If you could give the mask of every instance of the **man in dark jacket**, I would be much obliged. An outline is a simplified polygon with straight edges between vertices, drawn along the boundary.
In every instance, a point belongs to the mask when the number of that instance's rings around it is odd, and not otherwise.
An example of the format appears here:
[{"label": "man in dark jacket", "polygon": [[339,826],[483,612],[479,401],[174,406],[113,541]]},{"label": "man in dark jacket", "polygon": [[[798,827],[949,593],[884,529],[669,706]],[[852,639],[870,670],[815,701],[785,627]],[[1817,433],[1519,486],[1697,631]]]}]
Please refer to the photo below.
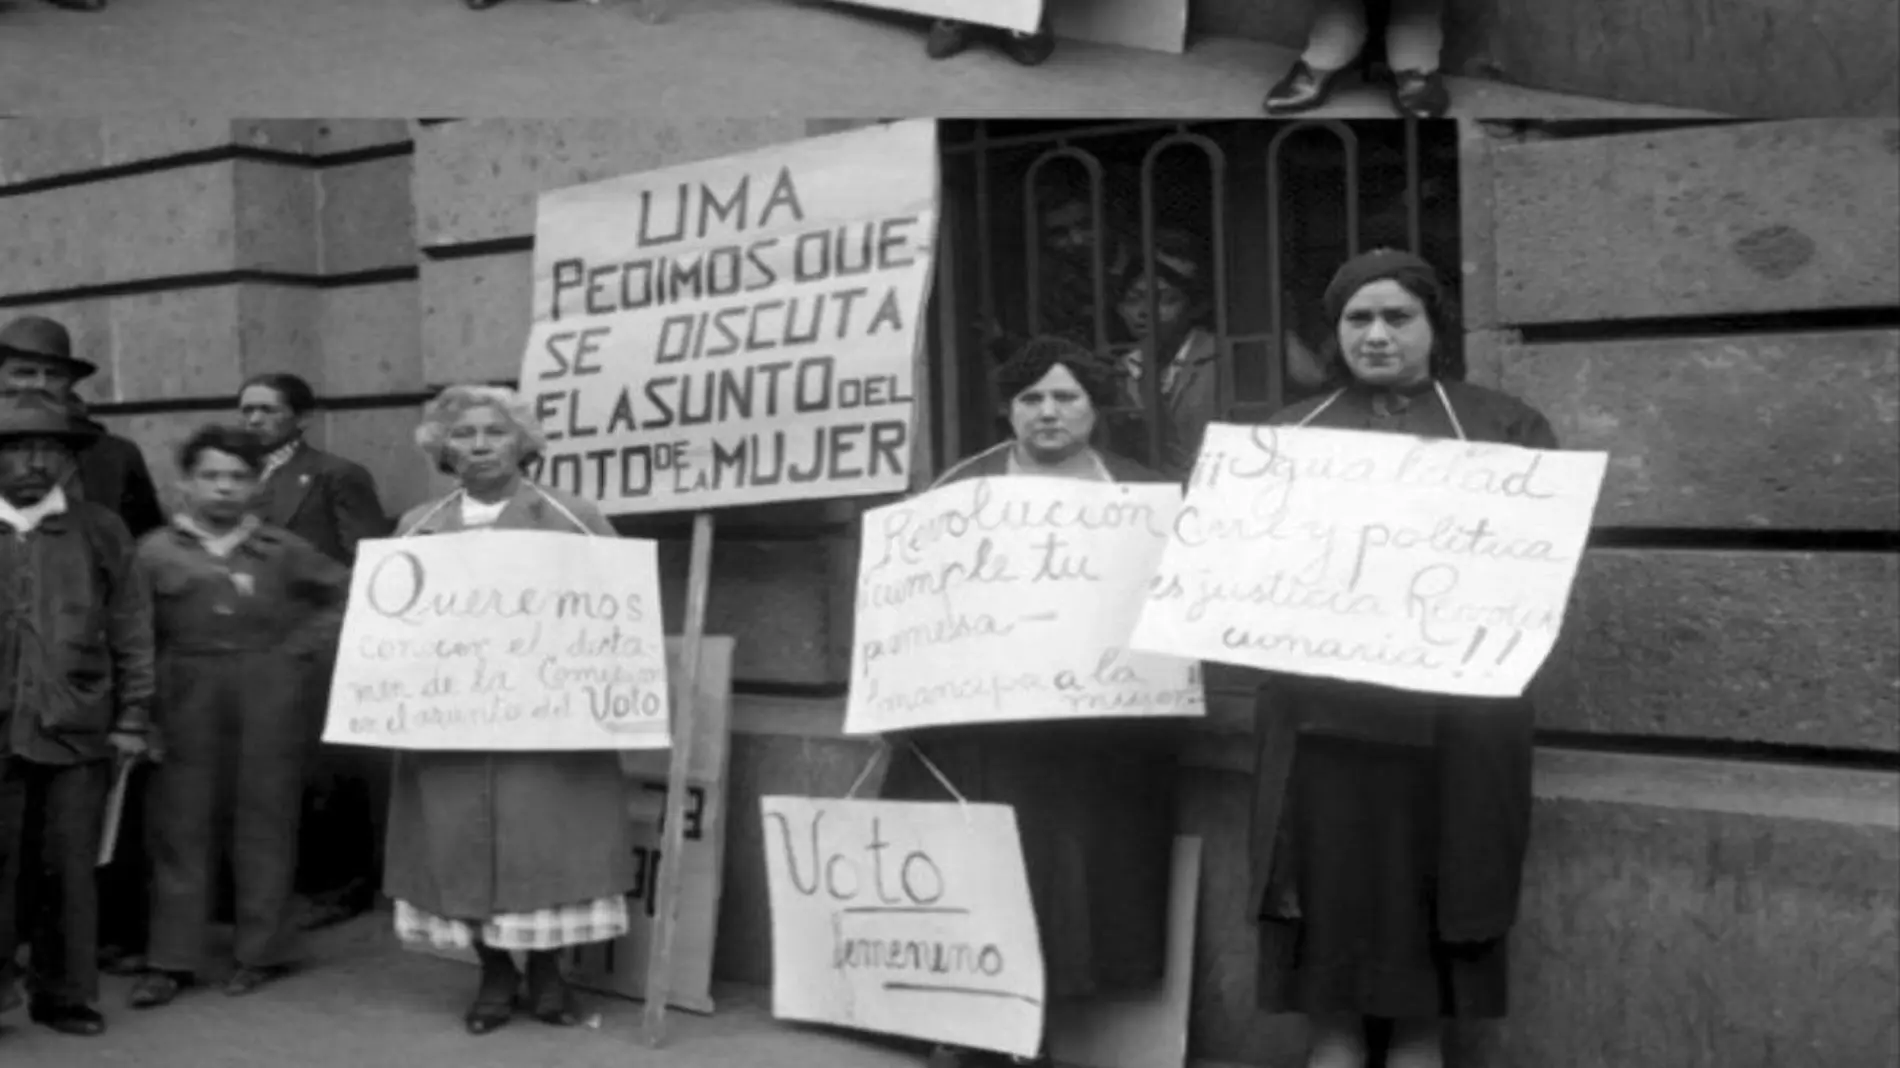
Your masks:
[{"label": "man in dark jacket", "polygon": [[[0,328],[0,397],[35,392],[67,407],[67,415],[92,435],[77,446],[77,459],[61,488],[68,500],[88,500],[116,513],[135,540],[164,523],[163,514],[150,471],[137,444],[106,432],[103,426],[88,417],[84,401],[76,393],[76,385],[97,372],[97,365],[73,354],[70,334],[62,324],[44,317],[26,315]],[[109,971],[126,972],[141,969],[145,935],[147,864],[143,846],[143,794],[148,768],[140,764],[129,783],[120,846],[113,862],[99,871],[101,959]]]},{"label": "man in dark jacket", "polygon": [[73,413],[89,423],[94,437],[81,448],[76,467],[65,489],[68,496],[78,494],[117,513],[135,539],[165,523],[153,480],[139,447],[126,439],[103,432],[104,428],[86,418],[84,403],[75,393],[77,384],[97,372],[97,365],[73,354],[70,334],[62,324],[44,317],[28,316],[13,320],[0,330],[0,394],[39,390],[74,408]]},{"label": "man in dark jacket", "polygon": [[16,988],[16,959],[22,941],[31,941],[34,977],[30,1017],[66,1035],[99,1035],[105,1020],[91,1005],[98,993],[95,865],[115,752],[128,760],[143,754],[155,687],[150,590],[135,565],[134,544],[122,521],[95,503],[68,499],[62,487],[75,462],[74,452],[94,435],[49,398],[32,393],[0,399],[0,769],[0,1007]]},{"label": "man in dark jacket", "polygon": [[[391,531],[372,476],[363,466],[311,446],[304,438],[309,419],[316,414],[317,402],[312,386],[295,374],[267,373],[246,381],[238,398],[241,418],[268,451],[256,508],[261,519],[296,534],[339,564],[351,566],[360,540],[385,536]],[[315,762],[313,780],[305,796],[298,890],[308,898],[301,921],[310,928],[337,923],[372,907],[380,881],[380,845],[390,771],[387,752],[355,747],[323,747]],[[305,708],[312,746],[317,746],[328,701],[332,660],[325,654],[313,674]]]}]

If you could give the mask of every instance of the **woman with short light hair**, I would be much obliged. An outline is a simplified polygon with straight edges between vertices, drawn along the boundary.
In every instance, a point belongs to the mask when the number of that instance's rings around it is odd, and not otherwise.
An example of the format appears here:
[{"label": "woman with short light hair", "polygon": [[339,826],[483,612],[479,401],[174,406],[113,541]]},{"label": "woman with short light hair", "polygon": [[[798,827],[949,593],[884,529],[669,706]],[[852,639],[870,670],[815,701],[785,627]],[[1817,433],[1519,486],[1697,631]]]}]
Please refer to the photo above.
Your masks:
[{"label": "woman with short light hair", "polygon": [[[627,895],[638,883],[619,761],[615,752],[401,752],[396,754],[386,855],[385,890],[395,904],[395,926],[402,941],[475,951],[483,968],[478,993],[464,1018],[469,1032],[483,1035],[509,1022],[523,980],[512,953],[525,952],[527,1005],[536,1019],[566,1027],[580,1022],[579,1008],[559,969],[559,953],[567,947],[616,939],[630,930]],[[445,389],[428,405],[414,440],[436,469],[457,479],[457,489],[402,516],[398,538],[486,530],[538,530],[611,538],[615,532],[593,503],[535,484],[522,473],[548,441],[527,402],[511,389],[463,384]]]}]

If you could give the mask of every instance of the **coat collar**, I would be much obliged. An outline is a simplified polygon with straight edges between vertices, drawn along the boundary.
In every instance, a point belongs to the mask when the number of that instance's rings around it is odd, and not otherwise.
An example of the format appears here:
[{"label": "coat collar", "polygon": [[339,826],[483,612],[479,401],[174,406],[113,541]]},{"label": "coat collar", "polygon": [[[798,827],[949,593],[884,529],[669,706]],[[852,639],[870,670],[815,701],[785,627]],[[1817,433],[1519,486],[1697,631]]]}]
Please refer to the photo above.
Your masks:
[{"label": "coat collar", "polygon": [[[542,517],[545,507],[541,494],[533,484],[524,478],[493,525],[494,529],[533,529],[542,525]],[[464,530],[461,509],[462,492],[459,488],[432,504],[421,521],[407,533],[414,535],[455,533]]]},{"label": "coat collar", "polygon": [[319,466],[318,452],[306,443],[300,442],[290,456],[270,474],[263,489],[261,513],[265,519],[279,526],[288,526],[304,502]]}]

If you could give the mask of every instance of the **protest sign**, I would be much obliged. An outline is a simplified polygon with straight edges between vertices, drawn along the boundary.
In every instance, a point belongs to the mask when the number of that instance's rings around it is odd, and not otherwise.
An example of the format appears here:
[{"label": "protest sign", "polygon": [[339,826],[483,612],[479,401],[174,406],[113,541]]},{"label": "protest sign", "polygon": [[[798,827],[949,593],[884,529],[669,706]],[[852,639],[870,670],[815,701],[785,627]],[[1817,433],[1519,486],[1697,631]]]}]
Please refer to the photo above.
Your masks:
[{"label": "protest sign", "polygon": [[773,939],[773,1012],[782,1019],[838,1025],[1023,1056],[1036,1053],[1042,1037],[1044,972],[1037,926],[1013,809],[1006,805],[840,800],[766,795],[761,800]]},{"label": "protest sign", "polygon": [[1129,650],[1129,639],[1182,496],[1173,484],[1116,484],[1022,476],[961,480],[864,514],[846,733],[884,732],[937,724],[1022,720],[1205,715],[1204,697],[1195,660]]},{"label": "protest sign", "polygon": [[1555,644],[1591,523],[1608,456],[1345,430],[1211,425],[1133,638],[1137,648],[1265,669],[1458,695],[1499,697],[1520,695]]},{"label": "protest sign", "polygon": [[640,539],[579,537],[559,533],[499,530],[414,538],[365,540],[358,548],[322,741],[331,743],[418,750],[615,750],[668,747],[667,678],[655,542]]},{"label": "protest sign", "polygon": [[[693,734],[684,821],[676,952],[670,960],[669,1004],[704,1014],[713,1011],[711,988],[713,954],[723,880],[733,637],[705,636],[699,669],[698,699],[690,728]],[[666,753],[649,750],[619,754],[629,787],[629,816],[633,823],[634,855],[639,882],[629,895],[632,929],[619,940],[580,947],[572,954],[572,976],[579,985],[637,998],[646,997],[647,963],[654,934],[668,764]],[[669,637],[667,643],[669,677],[678,685],[684,675],[680,660],[681,640]]]},{"label": "protest sign", "polygon": [[519,379],[550,440],[532,472],[537,481],[598,501],[609,516],[903,491],[909,485],[914,414],[914,366],[936,245],[938,175],[935,123],[921,120],[879,126],[728,157],[551,191],[538,201],[533,269],[532,325]]}]

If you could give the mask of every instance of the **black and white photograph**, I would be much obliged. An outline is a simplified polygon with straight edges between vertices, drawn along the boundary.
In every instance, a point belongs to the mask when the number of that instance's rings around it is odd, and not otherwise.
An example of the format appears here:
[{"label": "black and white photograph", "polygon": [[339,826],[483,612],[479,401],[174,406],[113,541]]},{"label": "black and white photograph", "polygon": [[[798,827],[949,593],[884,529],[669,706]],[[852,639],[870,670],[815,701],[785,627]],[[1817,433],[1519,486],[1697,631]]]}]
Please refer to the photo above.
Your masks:
[{"label": "black and white photograph", "polygon": [[0,1065],[83,1068],[1886,1068],[1900,1055],[1900,28],[1881,0],[1605,0],[322,0],[0,0]]}]

